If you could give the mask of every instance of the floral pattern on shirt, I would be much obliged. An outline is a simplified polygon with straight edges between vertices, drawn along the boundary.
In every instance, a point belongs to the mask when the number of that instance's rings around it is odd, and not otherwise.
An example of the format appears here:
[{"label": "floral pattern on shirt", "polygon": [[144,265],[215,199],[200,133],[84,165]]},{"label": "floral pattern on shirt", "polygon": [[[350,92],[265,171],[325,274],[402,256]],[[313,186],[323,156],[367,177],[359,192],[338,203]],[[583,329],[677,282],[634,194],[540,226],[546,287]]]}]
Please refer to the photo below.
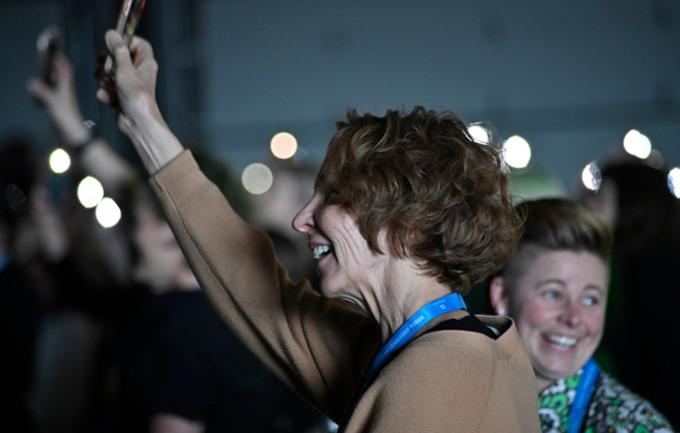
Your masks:
[{"label": "floral pattern on shirt", "polygon": [[[591,401],[589,405],[588,412],[584,427],[581,431],[585,433],[673,433],[673,429],[666,419],[646,400],[635,394],[608,374],[601,372]],[[569,418],[569,412],[575,397],[576,391],[582,373],[582,369],[575,375],[555,381],[539,393],[539,419],[543,433],[567,433]]]}]

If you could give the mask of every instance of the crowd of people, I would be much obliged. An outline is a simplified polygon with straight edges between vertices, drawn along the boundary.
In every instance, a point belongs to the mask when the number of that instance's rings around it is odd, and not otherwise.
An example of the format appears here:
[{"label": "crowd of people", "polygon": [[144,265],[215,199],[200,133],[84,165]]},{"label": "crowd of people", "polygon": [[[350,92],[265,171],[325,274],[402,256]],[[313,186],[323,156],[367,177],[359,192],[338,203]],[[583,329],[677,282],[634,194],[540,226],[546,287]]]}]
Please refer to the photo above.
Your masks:
[{"label": "crowd of people", "polygon": [[[78,105],[70,60],[58,55],[48,83],[43,76],[29,81],[29,94],[40,103],[75,162],[75,172],[96,176],[123,210],[119,226],[102,231],[72,199],[75,182],[51,188],[28,143],[16,137],[0,144],[0,319],[11,352],[2,358],[7,431],[27,432],[132,431],[161,433],[240,432],[418,432],[673,433],[675,378],[661,372],[672,371],[673,310],[678,304],[673,263],[680,254],[680,201],[670,195],[662,172],[641,162],[613,163],[602,169],[602,187],[575,199],[551,198],[514,203],[499,147],[474,141],[460,117],[419,107],[376,115],[351,111],[339,123],[316,175],[307,167],[281,167],[287,173],[274,197],[249,203],[223,162],[197,148],[186,149],[166,123],[154,96],[158,68],[150,42],[135,36],[129,45],[113,30],[104,35],[110,58],[97,99],[116,108],[119,126],[139,156],[140,167],[120,156],[87,125]],[[488,295],[488,311],[471,311],[464,300],[471,289]],[[291,240],[279,217],[298,207],[291,224],[300,237]]]}]

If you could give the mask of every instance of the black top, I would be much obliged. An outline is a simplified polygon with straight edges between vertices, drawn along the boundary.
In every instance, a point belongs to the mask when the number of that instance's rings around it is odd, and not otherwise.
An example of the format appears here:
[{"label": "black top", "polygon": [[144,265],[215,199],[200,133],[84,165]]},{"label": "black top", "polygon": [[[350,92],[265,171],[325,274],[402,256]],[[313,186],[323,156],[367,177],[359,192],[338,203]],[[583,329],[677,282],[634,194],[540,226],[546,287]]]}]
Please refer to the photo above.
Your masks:
[{"label": "black top", "polygon": [[460,330],[480,333],[485,335],[492,339],[496,340],[498,336],[497,331],[495,333],[490,327],[486,325],[474,315],[470,315],[460,319],[449,319],[438,324],[426,332],[433,332],[443,330]]},{"label": "black top", "polygon": [[41,306],[35,288],[31,283],[25,269],[10,262],[0,270],[0,339],[3,345],[3,353],[0,357],[0,398],[2,398],[2,407],[3,431],[14,431],[29,432],[33,430],[29,404],[37,337],[42,317]]},{"label": "black top", "polygon": [[187,291],[147,297],[136,309],[128,321],[119,344],[119,353],[122,381],[118,431],[146,431],[151,414],[168,413],[204,423],[208,432],[276,432],[303,431],[318,419],[317,415],[280,383],[265,368],[236,338],[218,316],[201,291]]}]

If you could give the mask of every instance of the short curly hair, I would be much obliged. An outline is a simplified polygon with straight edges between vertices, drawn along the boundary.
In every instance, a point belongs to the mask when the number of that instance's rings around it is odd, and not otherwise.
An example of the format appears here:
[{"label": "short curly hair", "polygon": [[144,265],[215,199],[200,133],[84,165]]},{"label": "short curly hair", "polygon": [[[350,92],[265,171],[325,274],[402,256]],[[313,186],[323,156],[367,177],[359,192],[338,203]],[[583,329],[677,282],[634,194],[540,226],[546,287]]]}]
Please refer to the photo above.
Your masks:
[{"label": "short curly hair", "polygon": [[507,179],[502,169],[502,160],[497,146],[477,143],[471,138],[463,121],[450,112],[439,113],[417,106],[411,112],[389,111],[382,117],[350,111],[344,121],[338,122],[337,131],[330,143],[317,180],[317,186],[324,189],[332,202],[338,204],[355,217],[358,227],[372,251],[383,254],[378,245],[378,234],[384,227],[390,252],[401,258],[408,257],[414,260],[423,272],[458,292],[465,293],[472,286],[500,267],[514,249],[519,235],[520,222],[509,198]]}]

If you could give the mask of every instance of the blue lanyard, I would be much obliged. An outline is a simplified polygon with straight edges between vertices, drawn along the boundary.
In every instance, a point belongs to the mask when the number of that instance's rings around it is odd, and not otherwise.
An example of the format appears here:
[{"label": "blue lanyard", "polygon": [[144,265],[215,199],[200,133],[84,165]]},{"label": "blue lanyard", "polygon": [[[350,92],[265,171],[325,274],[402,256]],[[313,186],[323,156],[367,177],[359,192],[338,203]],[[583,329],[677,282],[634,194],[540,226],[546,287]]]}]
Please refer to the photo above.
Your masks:
[{"label": "blue lanyard", "polygon": [[467,309],[466,305],[462,297],[459,293],[452,293],[427,304],[420,309],[403,324],[398,329],[376,356],[373,361],[365,380],[362,391],[366,389],[385,365],[395,353],[405,346],[425,325],[435,318],[453,311]]},{"label": "blue lanyard", "polygon": [[578,433],[581,428],[591,396],[594,390],[599,374],[600,369],[595,361],[591,358],[585,365],[577,388],[575,397],[569,415],[569,423],[567,433]]},{"label": "blue lanyard", "polygon": [[402,348],[415,337],[416,334],[428,323],[435,318],[453,311],[467,309],[466,305],[462,297],[459,293],[452,293],[427,304],[420,309],[403,324],[398,329],[381,350],[374,359],[361,387],[360,392],[355,396],[354,407],[355,407],[362,395],[388,361]]}]

